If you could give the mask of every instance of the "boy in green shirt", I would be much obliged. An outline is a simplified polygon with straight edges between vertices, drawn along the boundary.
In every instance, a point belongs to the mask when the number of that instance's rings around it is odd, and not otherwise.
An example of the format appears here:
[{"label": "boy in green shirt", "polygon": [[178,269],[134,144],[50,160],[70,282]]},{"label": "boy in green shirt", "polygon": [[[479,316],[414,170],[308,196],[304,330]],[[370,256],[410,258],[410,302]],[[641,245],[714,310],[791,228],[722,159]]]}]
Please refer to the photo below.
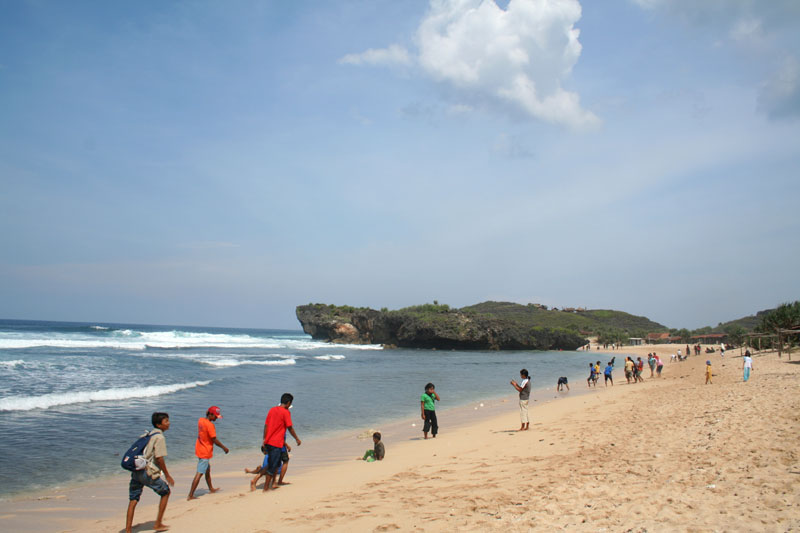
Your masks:
[{"label": "boy in green shirt", "polygon": [[440,401],[440,396],[436,393],[434,384],[428,383],[425,387],[425,391],[421,396],[421,417],[424,421],[423,434],[424,432],[424,438],[427,439],[429,430],[432,434],[432,437],[435,438],[438,432],[438,423],[435,411],[435,401]]}]

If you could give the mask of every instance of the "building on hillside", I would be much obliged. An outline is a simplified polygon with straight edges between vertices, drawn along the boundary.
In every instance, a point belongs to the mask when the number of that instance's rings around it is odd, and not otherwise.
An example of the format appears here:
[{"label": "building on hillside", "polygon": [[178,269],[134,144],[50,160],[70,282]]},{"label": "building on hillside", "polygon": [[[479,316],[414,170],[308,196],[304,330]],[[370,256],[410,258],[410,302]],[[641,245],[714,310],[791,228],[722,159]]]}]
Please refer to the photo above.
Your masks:
[{"label": "building on hillside", "polygon": [[563,312],[568,312],[573,313],[577,310],[575,308],[571,307],[567,307],[562,309]]},{"label": "building on hillside", "polygon": [[646,338],[647,344],[659,344],[668,342],[670,337],[668,333],[649,333]]},{"label": "building on hillside", "polygon": [[630,338],[629,339],[629,344],[632,346],[639,346],[644,344],[644,339],[642,338],[638,338],[632,337]]}]

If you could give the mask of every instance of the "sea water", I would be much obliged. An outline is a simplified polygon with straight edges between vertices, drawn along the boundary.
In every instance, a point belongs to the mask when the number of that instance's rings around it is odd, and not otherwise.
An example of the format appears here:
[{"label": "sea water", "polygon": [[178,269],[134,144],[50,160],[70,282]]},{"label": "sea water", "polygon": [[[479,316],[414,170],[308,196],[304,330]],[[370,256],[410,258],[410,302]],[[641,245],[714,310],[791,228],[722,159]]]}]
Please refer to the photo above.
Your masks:
[{"label": "sea water", "polygon": [[4,440],[0,457],[0,496],[54,487],[120,472],[120,456],[141,433],[152,427],[149,418],[154,411],[169,412],[171,424],[167,437],[170,462],[193,458],[198,420],[212,404],[220,407],[224,418],[217,422],[219,437],[232,451],[258,449],[267,410],[278,403],[283,392],[294,394],[292,417],[297,431],[304,441],[347,430],[360,431],[393,420],[419,416],[419,398],[427,382],[433,382],[442,399],[439,409],[464,405],[482,399],[514,395],[509,380],[519,380],[519,370],[524,367],[532,373],[534,388],[554,387],[559,376],[566,376],[576,385],[596,353],[576,352],[507,351],[497,352],[384,349],[378,345],[335,345],[313,340],[300,331],[0,320],[0,434]]}]

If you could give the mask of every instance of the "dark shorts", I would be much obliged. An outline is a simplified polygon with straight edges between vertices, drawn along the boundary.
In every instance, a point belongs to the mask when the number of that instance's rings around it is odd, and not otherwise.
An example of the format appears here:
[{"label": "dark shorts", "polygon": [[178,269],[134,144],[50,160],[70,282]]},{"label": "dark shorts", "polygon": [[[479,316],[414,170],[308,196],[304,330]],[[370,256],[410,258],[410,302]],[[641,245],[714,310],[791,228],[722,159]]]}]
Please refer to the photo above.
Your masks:
[{"label": "dark shorts", "polygon": [[265,457],[266,473],[271,476],[274,475],[280,471],[281,463],[281,448],[268,445],[266,445],[266,453]]},{"label": "dark shorts", "polygon": [[613,382],[612,375],[608,374],[604,374],[605,381],[606,381],[612,380]]},{"label": "dark shorts", "polygon": [[167,483],[160,477],[152,478],[147,474],[145,470],[140,470],[131,473],[131,477],[129,487],[129,500],[134,501],[139,501],[144,487],[145,486],[149,487],[160,496],[164,496],[170,494],[170,489]]},{"label": "dark shorts", "polygon": [[561,377],[558,379],[558,383],[559,385],[563,384],[567,384],[568,382],[567,378],[565,377]]}]

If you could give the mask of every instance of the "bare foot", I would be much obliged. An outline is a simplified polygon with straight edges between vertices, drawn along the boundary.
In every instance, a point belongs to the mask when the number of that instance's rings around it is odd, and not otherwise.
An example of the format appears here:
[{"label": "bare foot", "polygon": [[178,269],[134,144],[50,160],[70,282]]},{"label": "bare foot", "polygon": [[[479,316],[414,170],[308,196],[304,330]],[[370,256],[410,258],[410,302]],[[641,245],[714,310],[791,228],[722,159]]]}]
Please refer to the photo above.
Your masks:
[{"label": "bare foot", "polygon": [[187,501],[195,500],[199,498],[195,497],[197,496],[191,495],[188,498],[187,496]]},{"label": "bare foot", "polygon": [[291,484],[288,482],[278,482],[279,487],[280,486],[289,485]]},{"label": "bare foot", "polygon": [[251,492],[256,490],[257,479],[253,479],[250,483],[250,490]]},{"label": "bare foot", "polygon": [[210,488],[209,491],[211,493],[215,493],[219,491],[221,489],[219,488]]},{"label": "bare foot", "polygon": [[160,524],[155,524],[153,528],[154,531],[159,532],[166,531],[168,530],[170,526],[166,524],[162,523]]}]

